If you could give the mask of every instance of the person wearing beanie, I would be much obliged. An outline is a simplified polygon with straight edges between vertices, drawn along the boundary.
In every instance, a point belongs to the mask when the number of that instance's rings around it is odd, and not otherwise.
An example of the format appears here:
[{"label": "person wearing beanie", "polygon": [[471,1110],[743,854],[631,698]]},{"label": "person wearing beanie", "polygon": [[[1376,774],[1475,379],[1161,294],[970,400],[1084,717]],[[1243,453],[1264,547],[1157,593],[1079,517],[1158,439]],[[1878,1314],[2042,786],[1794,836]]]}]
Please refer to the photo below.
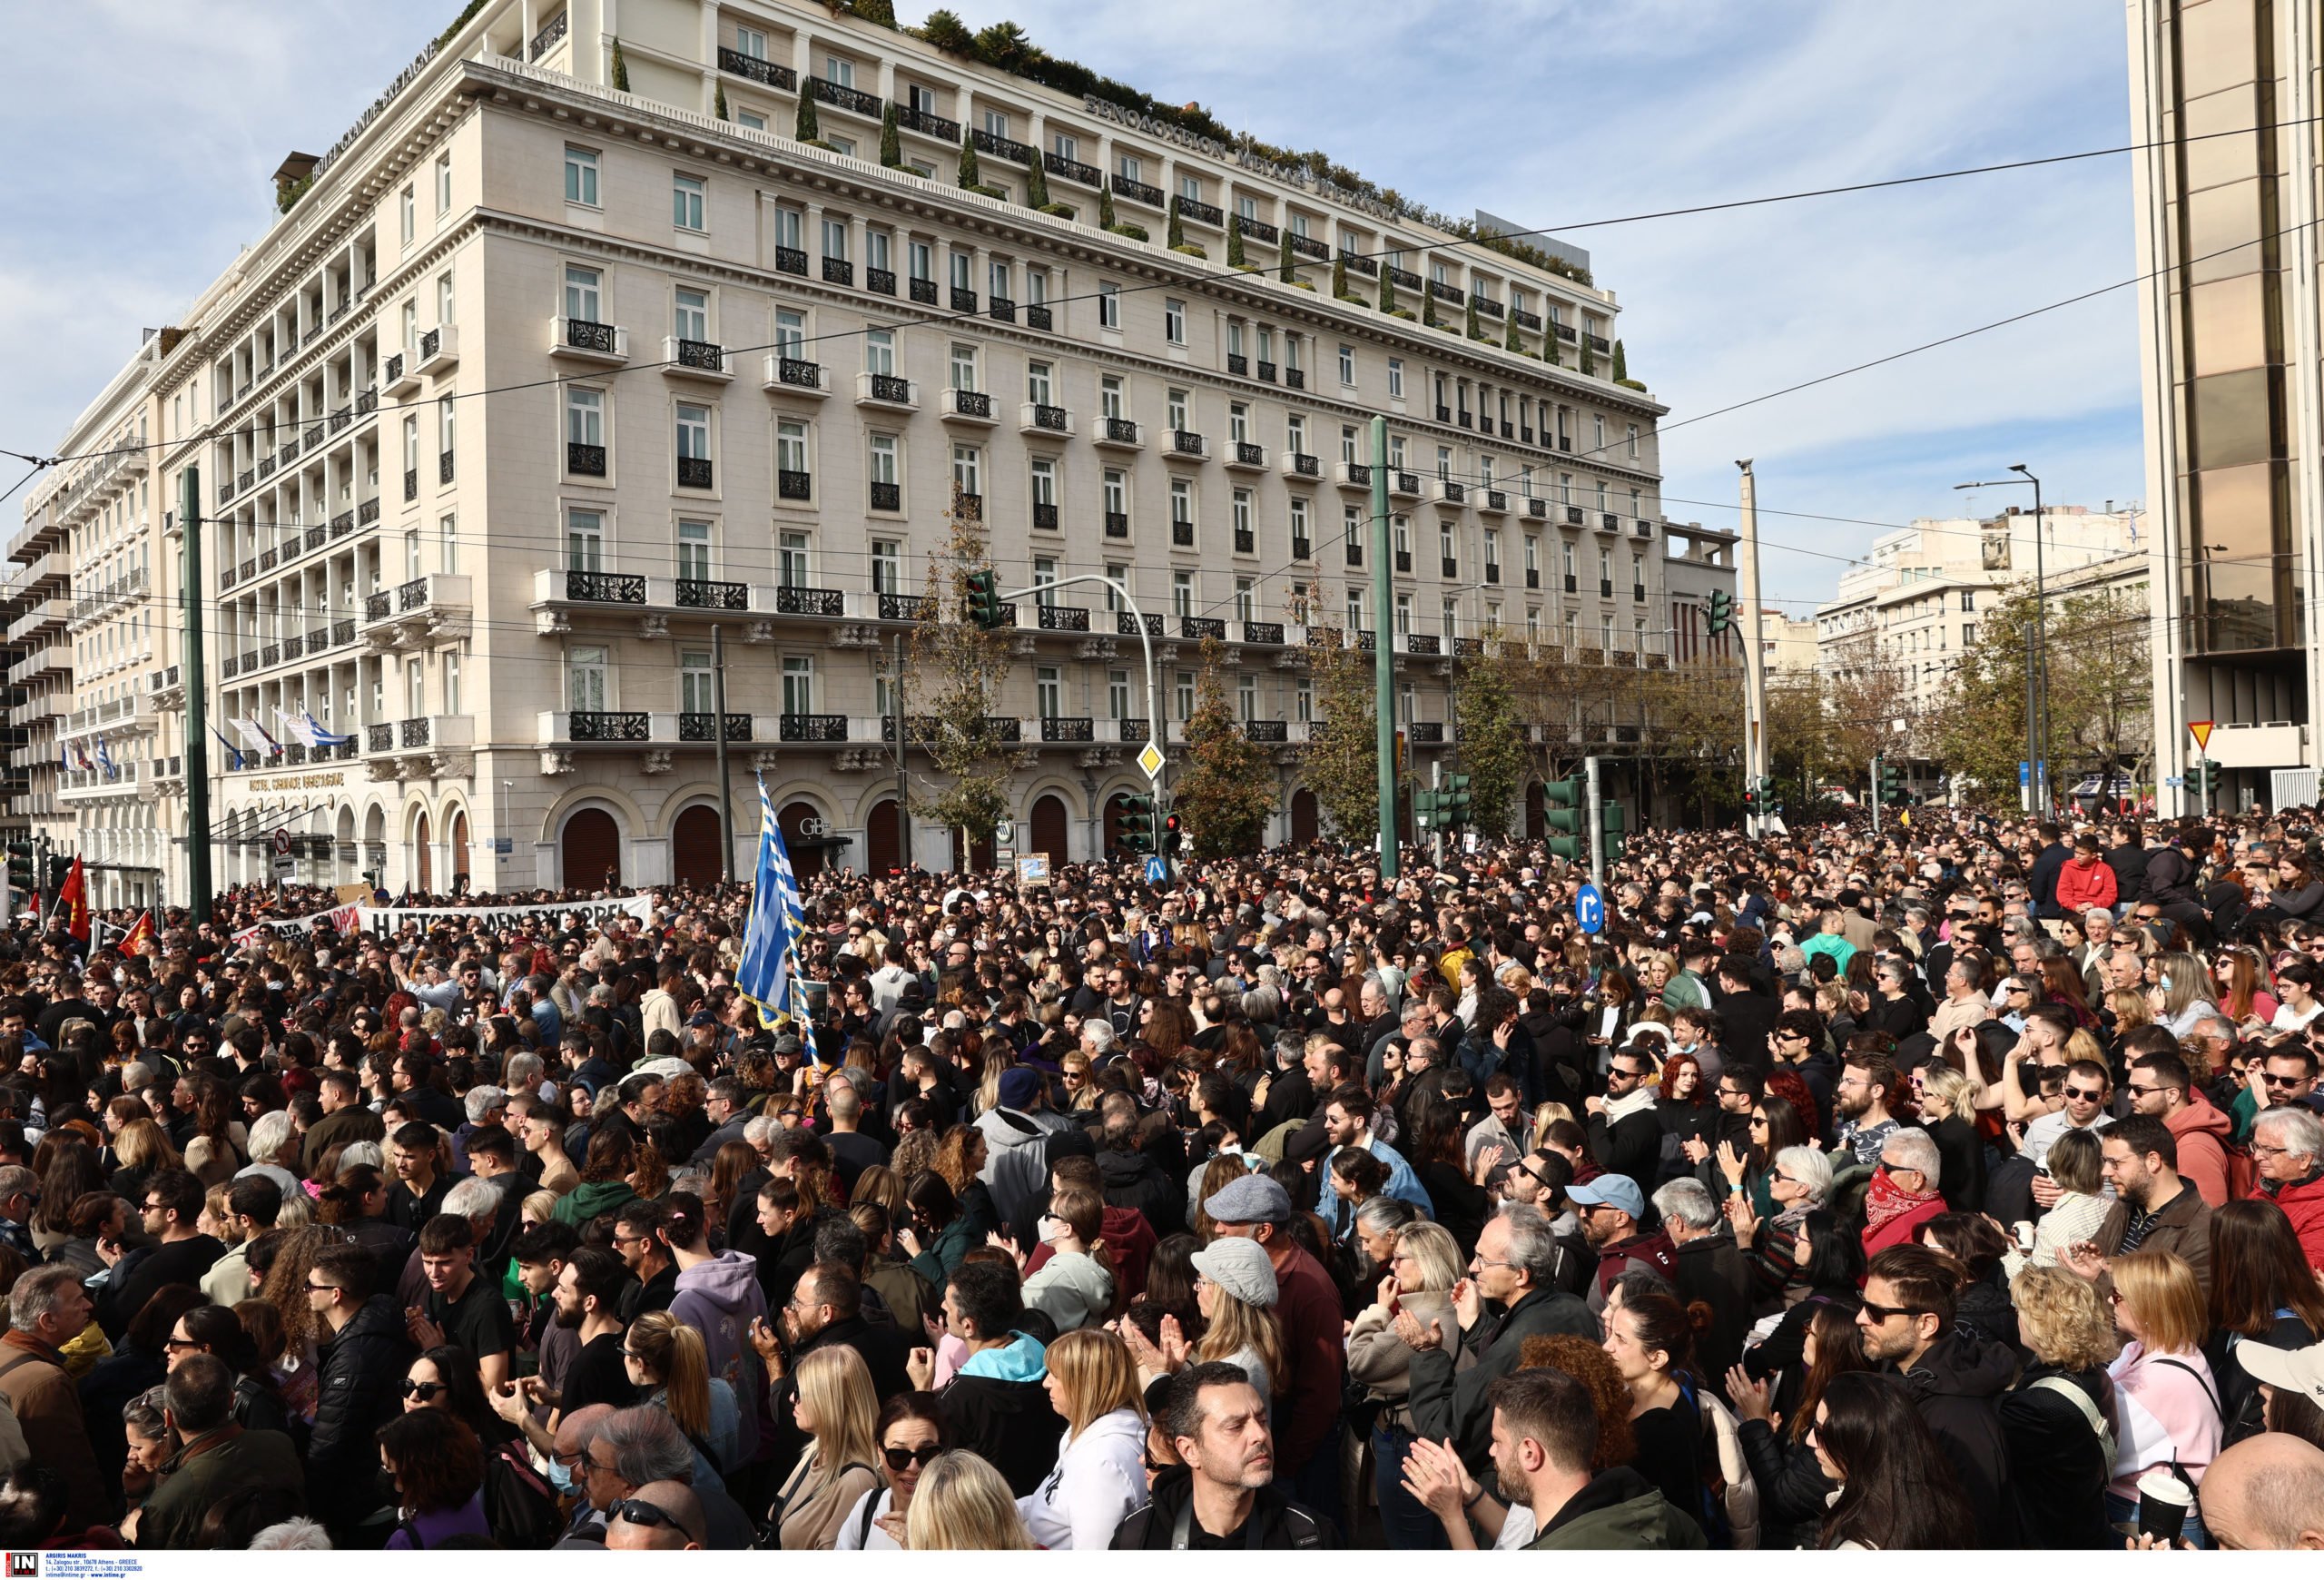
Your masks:
[{"label": "person wearing beanie", "polygon": [[976,1127],[987,1141],[987,1161],[980,1176],[992,1195],[998,1217],[1003,1224],[1018,1225],[1048,1180],[1046,1141],[1050,1133],[1073,1127],[1070,1121],[1048,1107],[1043,1080],[1038,1071],[1020,1066],[1005,1071],[1000,1079],[997,1105],[977,1118]]}]

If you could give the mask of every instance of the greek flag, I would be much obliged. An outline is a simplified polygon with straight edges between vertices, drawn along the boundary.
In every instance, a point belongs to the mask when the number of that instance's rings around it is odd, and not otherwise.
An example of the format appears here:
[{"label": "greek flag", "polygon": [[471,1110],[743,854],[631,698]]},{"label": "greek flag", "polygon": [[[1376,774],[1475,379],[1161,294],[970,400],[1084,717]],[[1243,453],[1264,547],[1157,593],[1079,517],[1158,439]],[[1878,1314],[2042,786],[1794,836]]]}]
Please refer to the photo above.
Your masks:
[{"label": "greek flag", "polygon": [[101,736],[96,738],[96,753],[99,765],[108,780],[118,778],[118,768],[111,757],[105,738]]},{"label": "greek flag", "polygon": [[757,1005],[763,1022],[787,1010],[794,1012],[806,1057],[819,1063],[803,985],[796,971],[796,944],[803,926],[803,909],[796,877],[762,776],[758,783],[762,815],[761,844],[754,877],[754,888],[735,985]]},{"label": "greek flag", "polygon": [[245,766],[243,751],[213,725],[212,733],[230,755],[230,770],[238,771]]},{"label": "greek flag", "polygon": [[315,719],[310,710],[302,709],[300,716],[304,726],[303,739],[311,747],[331,747],[349,744],[354,739],[351,734],[334,732]]}]

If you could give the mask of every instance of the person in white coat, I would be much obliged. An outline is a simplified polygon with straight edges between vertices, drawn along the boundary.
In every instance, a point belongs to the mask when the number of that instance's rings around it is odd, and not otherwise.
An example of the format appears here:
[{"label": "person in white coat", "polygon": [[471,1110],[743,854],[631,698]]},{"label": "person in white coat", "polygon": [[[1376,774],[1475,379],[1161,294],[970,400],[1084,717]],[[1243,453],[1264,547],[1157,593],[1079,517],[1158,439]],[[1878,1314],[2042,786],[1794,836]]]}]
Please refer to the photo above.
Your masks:
[{"label": "person in white coat", "polygon": [[1123,1340],[1105,1328],[1087,1328],[1062,1335],[1046,1349],[1047,1387],[1053,1407],[1068,1423],[1056,1466],[1034,1491],[1019,1501],[1019,1509],[1034,1545],[1049,1550],[1107,1550],[1119,1522],[1149,1500],[1144,1461],[1146,1415],[1136,1367]]}]

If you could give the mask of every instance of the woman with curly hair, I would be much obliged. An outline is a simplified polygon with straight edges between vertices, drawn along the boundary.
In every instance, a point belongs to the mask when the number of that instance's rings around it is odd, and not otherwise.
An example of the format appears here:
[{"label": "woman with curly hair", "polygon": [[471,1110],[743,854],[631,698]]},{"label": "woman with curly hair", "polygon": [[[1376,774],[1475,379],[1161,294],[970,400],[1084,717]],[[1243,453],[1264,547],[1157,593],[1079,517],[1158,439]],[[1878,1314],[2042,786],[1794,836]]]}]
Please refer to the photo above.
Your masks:
[{"label": "woman with curly hair", "polygon": [[989,1149],[983,1133],[973,1126],[955,1125],[942,1135],[931,1166],[950,1189],[960,1215],[977,1242],[1001,1227],[998,1208],[980,1176],[988,1160]]},{"label": "woman with curly hair", "polygon": [[2098,1287],[2053,1264],[2026,1266],[2013,1279],[2010,1289],[2022,1340],[2033,1358],[2015,1387],[1996,1401],[2012,1470],[2010,1491],[2017,1501],[2020,1527],[2028,1546],[2089,1550],[2114,1546],[2121,1539],[2108,1523],[2104,1492],[2112,1469],[2098,1424],[2114,1418],[2114,1391],[2107,1369],[2121,1348]]}]

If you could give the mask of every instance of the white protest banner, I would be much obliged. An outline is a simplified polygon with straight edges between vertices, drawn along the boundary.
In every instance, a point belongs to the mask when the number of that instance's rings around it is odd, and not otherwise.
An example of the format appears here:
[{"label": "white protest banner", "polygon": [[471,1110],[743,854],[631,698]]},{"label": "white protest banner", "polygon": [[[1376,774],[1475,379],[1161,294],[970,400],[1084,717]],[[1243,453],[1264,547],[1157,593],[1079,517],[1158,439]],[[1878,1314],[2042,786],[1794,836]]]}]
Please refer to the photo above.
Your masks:
[{"label": "white protest banner", "polygon": [[540,918],[577,918],[585,924],[605,923],[625,918],[643,924],[651,920],[654,906],[652,895],[642,894],[622,898],[506,906],[419,907],[359,907],[362,928],[383,936],[392,935],[410,922],[425,928],[440,921],[487,931],[507,931]]}]

